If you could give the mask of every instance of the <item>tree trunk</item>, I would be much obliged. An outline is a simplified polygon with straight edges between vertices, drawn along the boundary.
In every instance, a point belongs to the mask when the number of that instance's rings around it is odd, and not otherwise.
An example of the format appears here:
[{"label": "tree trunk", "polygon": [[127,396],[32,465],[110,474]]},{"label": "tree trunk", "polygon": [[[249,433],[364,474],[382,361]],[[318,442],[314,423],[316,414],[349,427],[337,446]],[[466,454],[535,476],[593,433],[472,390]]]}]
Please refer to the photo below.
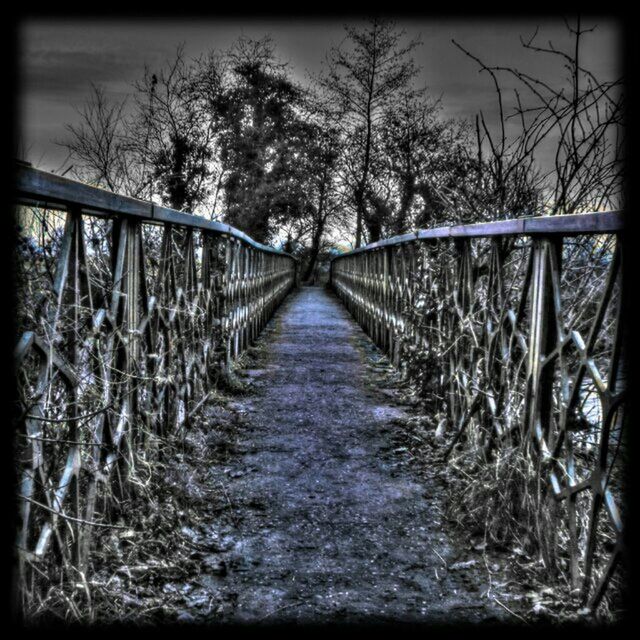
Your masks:
[{"label": "tree trunk", "polygon": [[368,242],[371,243],[376,242],[381,239],[382,235],[382,222],[379,216],[376,215],[366,221],[366,224],[369,236]]},{"label": "tree trunk", "polygon": [[325,190],[323,183],[320,193],[320,199],[318,207],[318,224],[312,238],[312,243],[309,262],[305,271],[303,279],[303,283],[310,279],[316,264],[318,255],[320,251],[320,247],[326,221],[326,217],[324,214]]},{"label": "tree trunk", "polygon": [[369,96],[367,106],[367,130],[365,144],[365,152],[362,171],[362,176],[356,192],[357,223],[356,232],[356,248],[360,247],[362,243],[362,228],[365,215],[365,192],[369,171],[372,136],[372,118],[371,111],[373,88],[373,73],[369,92]]},{"label": "tree trunk", "polygon": [[309,281],[313,273],[320,250],[321,239],[324,228],[324,223],[321,223],[318,228],[312,239],[312,243],[309,260],[308,264],[303,277],[303,282]]},{"label": "tree trunk", "polygon": [[358,248],[361,246],[362,240],[362,208],[360,203],[357,203],[356,224],[356,240],[355,247]]}]

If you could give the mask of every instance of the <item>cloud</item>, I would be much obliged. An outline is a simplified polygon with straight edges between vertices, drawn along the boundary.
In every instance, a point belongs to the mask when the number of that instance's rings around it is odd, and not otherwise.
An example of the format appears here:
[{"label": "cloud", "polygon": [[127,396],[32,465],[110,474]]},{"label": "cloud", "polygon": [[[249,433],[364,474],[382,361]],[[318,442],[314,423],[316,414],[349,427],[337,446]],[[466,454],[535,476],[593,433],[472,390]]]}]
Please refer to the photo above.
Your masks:
[{"label": "cloud", "polygon": [[67,99],[78,94],[85,94],[90,83],[125,87],[140,74],[141,69],[138,65],[132,66],[131,59],[117,52],[107,51],[102,52],[80,51],[58,51],[52,50],[47,52],[39,52],[31,56],[22,67],[22,91],[30,94]]}]

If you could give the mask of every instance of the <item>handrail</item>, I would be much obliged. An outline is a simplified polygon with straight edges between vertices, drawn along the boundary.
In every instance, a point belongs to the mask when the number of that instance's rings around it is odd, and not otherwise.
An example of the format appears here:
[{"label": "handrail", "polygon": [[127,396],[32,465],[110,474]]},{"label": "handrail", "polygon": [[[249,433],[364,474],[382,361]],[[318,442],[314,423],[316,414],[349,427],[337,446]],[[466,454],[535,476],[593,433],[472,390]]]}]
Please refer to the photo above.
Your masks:
[{"label": "handrail", "polygon": [[15,191],[17,203],[51,209],[65,209],[71,207],[79,207],[83,213],[94,215],[109,215],[116,214],[130,216],[149,223],[166,223],[205,230],[217,234],[232,236],[259,250],[289,256],[297,260],[294,255],[256,241],[243,232],[229,225],[199,216],[183,212],[132,197],[114,193],[102,188],[85,184],[81,182],[40,170],[20,163],[16,167]]},{"label": "handrail", "polygon": [[[37,578],[44,570],[39,566],[55,546],[64,563],[50,563],[47,570],[87,569],[95,527],[110,525],[115,514],[113,496],[120,500],[137,491],[136,469],[161,455],[166,441],[188,431],[206,401],[233,379],[232,363],[252,344],[297,281],[298,259],[283,251],[263,245],[233,227],[118,194],[22,165],[16,166],[14,199],[25,222],[21,227],[16,274],[20,292],[18,320],[21,334],[14,354],[22,416],[16,425],[20,520],[17,539],[20,591],[25,600],[37,593]],[[50,573],[50,584],[61,578]]]},{"label": "handrail", "polygon": [[[619,510],[622,476],[617,455],[626,429],[624,328],[623,319],[623,211],[547,216],[420,230],[370,244],[333,257],[329,281],[340,299],[376,344],[385,351],[429,408],[431,420],[447,443],[445,458],[455,457],[457,467],[484,468],[495,483],[504,471],[504,460],[527,460],[527,481],[540,487],[535,505],[557,505],[534,513],[499,507],[494,510],[515,525],[531,517],[541,522],[552,518],[553,541],[540,534],[535,540],[546,562],[567,574],[568,582],[581,591],[583,604],[596,608],[612,584],[623,553],[623,521]],[[474,511],[490,507],[476,503],[467,505]],[[492,521],[496,513],[485,513],[477,517]],[[473,479],[468,479],[467,493],[474,494]]]},{"label": "handrail", "polygon": [[576,235],[620,232],[624,227],[624,211],[607,211],[565,215],[527,217],[516,219],[461,225],[445,226],[418,230],[375,242],[332,257],[332,260],[383,247],[393,246],[417,240],[424,240],[444,238],[474,238],[498,236],[529,235]]}]

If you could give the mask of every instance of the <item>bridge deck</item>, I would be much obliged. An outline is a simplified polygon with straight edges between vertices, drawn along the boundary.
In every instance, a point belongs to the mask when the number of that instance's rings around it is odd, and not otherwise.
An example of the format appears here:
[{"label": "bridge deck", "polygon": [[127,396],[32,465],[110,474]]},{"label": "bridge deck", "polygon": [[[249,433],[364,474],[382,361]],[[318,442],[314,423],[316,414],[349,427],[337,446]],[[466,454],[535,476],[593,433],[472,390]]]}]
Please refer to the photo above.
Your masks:
[{"label": "bridge deck", "polygon": [[240,454],[233,457],[228,472],[229,500],[243,516],[232,534],[233,544],[223,557],[229,569],[226,577],[209,577],[211,592],[226,592],[236,604],[224,614],[229,621],[256,621],[387,620],[472,621],[502,618],[503,610],[481,594],[488,585],[487,572],[446,571],[442,558],[452,563],[458,554],[441,529],[434,487],[425,486],[392,450],[392,422],[403,414],[381,391],[366,388],[366,357],[374,348],[337,299],[322,288],[304,288],[289,296],[261,339],[267,351],[263,370],[253,371],[256,392],[242,397],[236,406],[249,417],[241,432]]}]

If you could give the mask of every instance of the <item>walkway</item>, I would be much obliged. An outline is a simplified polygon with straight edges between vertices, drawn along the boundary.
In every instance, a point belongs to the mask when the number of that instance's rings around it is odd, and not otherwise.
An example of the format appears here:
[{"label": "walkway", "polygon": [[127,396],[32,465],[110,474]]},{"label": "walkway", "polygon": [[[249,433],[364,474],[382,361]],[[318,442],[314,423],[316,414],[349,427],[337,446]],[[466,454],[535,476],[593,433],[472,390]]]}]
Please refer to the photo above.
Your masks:
[{"label": "walkway", "polygon": [[228,552],[221,554],[225,567],[224,575],[201,576],[212,592],[225,593],[231,605],[220,615],[227,622],[419,621],[448,622],[503,619],[503,610],[481,594],[487,585],[470,585],[464,571],[446,571],[445,562],[453,556],[432,501],[437,488],[427,486],[393,456],[392,421],[402,416],[402,410],[389,404],[389,396],[366,387],[364,335],[334,295],[320,288],[302,288],[284,303],[260,340],[267,351],[263,369],[247,372],[255,381],[255,393],[242,397],[234,406],[248,417],[240,435],[240,453],[232,456],[227,472],[229,501],[241,515]]}]

